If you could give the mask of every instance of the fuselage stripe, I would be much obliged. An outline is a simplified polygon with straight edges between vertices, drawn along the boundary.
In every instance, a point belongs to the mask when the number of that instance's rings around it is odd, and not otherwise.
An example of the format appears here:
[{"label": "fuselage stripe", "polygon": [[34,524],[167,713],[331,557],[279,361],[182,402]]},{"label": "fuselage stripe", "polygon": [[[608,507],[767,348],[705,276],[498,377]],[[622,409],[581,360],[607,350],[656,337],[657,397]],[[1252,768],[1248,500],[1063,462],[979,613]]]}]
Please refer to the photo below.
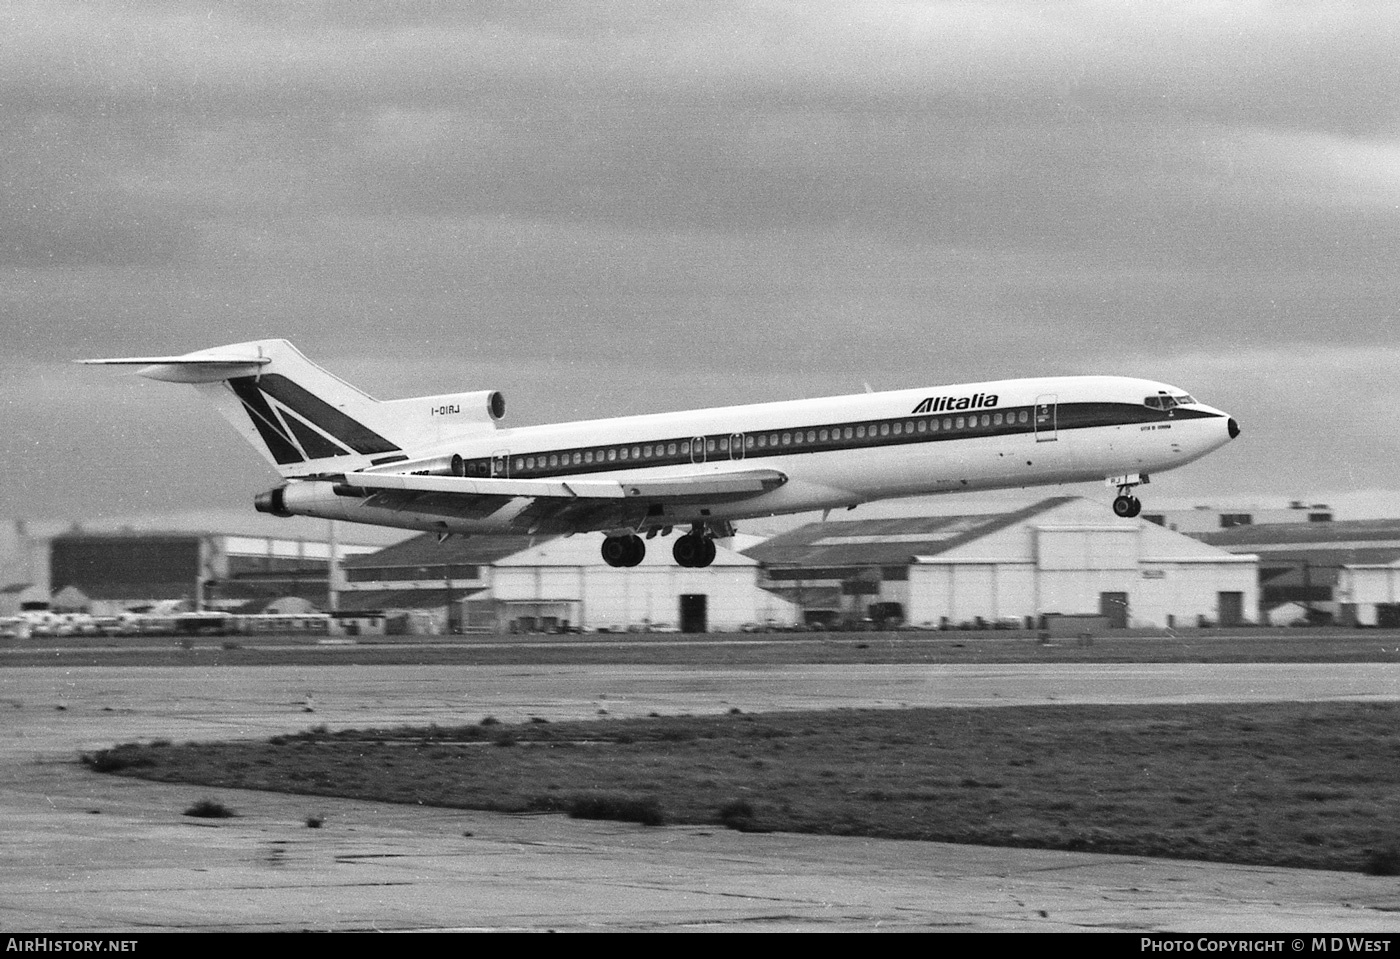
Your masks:
[{"label": "fuselage stripe", "polygon": [[508,476],[519,478],[543,478],[713,462],[744,461],[832,451],[1032,434],[1045,440],[1067,431],[1144,424],[1168,425],[1181,420],[1219,417],[1217,413],[1183,407],[1162,411],[1127,403],[1061,403],[929,414],[911,414],[894,418],[796,426],[641,441],[599,443],[581,447],[531,449],[521,448],[464,458],[463,474],[469,477]]}]

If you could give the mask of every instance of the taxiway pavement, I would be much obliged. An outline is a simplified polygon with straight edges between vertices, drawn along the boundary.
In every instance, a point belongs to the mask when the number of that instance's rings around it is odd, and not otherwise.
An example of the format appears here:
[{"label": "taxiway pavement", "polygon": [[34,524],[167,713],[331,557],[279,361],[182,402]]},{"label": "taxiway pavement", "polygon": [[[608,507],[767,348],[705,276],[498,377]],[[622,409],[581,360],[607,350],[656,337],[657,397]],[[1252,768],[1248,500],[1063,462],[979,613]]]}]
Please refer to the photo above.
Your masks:
[{"label": "taxiway pavement", "polygon": [[231,820],[190,820],[181,811],[211,790],[95,775],[77,763],[77,753],[130,740],[264,737],[324,723],[332,727],[548,719],[805,708],[1357,699],[1400,699],[1400,667],[1385,664],[1115,665],[1071,666],[818,666],[708,669],[655,667],[139,667],[25,668],[6,671],[0,693],[0,927],[7,931],[112,933],[167,930],[851,930],[1275,932],[1400,932],[1400,880],[1349,873],[1248,867],[1170,860],[849,838],[744,834],[702,827],[648,827],[543,816],[514,816],[222,789],[215,797],[240,812]]}]

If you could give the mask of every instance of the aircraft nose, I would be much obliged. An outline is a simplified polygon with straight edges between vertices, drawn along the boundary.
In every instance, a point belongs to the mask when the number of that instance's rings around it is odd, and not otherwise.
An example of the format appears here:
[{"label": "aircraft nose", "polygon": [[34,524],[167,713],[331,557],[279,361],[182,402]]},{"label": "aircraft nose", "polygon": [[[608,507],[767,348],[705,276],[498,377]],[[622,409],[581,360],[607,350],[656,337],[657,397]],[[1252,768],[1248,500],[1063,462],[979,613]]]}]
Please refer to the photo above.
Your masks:
[{"label": "aircraft nose", "polygon": [[1240,433],[1240,428],[1236,420],[1232,416],[1228,420],[1227,427],[1229,436],[1232,440],[1238,437]]}]

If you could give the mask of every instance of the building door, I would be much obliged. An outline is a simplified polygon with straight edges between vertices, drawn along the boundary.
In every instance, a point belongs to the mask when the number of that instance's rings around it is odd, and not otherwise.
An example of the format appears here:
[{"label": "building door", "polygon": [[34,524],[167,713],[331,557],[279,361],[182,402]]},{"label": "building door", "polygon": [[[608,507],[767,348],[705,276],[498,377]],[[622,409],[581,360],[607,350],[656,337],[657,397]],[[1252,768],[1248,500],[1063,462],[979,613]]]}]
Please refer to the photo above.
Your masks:
[{"label": "building door", "polygon": [[1101,592],[1100,597],[1100,615],[1107,617],[1109,628],[1128,628],[1128,594],[1124,592]]},{"label": "building door", "polygon": [[1219,626],[1239,626],[1244,622],[1243,607],[1243,592],[1218,592]]},{"label": "building door", "polygon": [[1037,442],[1057,441],[1057,394],[1048,394],[1037,397],[1034,413],[1034,424],[1035,438]]},{"label": "building door", "polygon": [[707,594],[682,594],[679,598],[679,625],[682,633],[707,633]]}]

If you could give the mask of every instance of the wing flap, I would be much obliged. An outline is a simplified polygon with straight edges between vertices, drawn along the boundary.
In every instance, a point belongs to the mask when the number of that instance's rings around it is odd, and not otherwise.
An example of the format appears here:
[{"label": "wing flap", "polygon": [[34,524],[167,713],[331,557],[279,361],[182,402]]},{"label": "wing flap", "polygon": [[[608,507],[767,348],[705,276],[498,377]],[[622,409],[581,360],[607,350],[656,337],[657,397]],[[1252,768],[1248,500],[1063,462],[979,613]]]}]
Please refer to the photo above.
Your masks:
[{"label": "wing flap", "polygon": [[763,469],[717,473],[697,474],[648,480],[628,481],[620,484],[629,498],[634,497],[649,500],[686,501],[704,499],[726,500],[743,498],[767,492],[787,483],[787,476],[776,470]]},{"label": "wing flap", "polygon": [[341,497],[360,498],[363,506],[470,520],[487,520],[529,533],[561,533],[640,525],[657,505],[720,503],[758,495],[784,484],[788,477],[775,470],[747,470],[725,473],[711,473],[622,482],[602,480],[527,480],[470,478],[411,474],[386,475],[357,472],[336,476],[332,490]]},{"label": "wing flap", "polygon": [[658,500],[733,499],[762,494],[787,482],[786,475],[778,471],[765,469],[688,475],[623,481],[601,480],[531,480],[496,478],[471,478],[406,474],[379,474],[357,473],[345,474],[335,491],[348,496],[368,496],[377,491],[394,491],[402,493],[431,494],[453,498],[491,497],[572,500],[612,500],[625,499]]},{"label": "wing flap", "polygon": [[576,498],[621,499],[625,495],[620,485],[612,482],[578,481],[488,479],[406,474],[384,474],[353,473],[344,475],[344,482],[337,485],[337,491],[349,495],[367,495],[369,491],[387,490],[464,497],[518,497],[572,499]]},{"label": "wing flap", "polygon": [[[371,492],[362,505],[399,511],[413,511],[470,520],[483,520],[499,512],[516,498],[487,496],[466,496],[397,490],[380,490]],[[343,489],[337,487],[336,492],[346,496]]]}]

